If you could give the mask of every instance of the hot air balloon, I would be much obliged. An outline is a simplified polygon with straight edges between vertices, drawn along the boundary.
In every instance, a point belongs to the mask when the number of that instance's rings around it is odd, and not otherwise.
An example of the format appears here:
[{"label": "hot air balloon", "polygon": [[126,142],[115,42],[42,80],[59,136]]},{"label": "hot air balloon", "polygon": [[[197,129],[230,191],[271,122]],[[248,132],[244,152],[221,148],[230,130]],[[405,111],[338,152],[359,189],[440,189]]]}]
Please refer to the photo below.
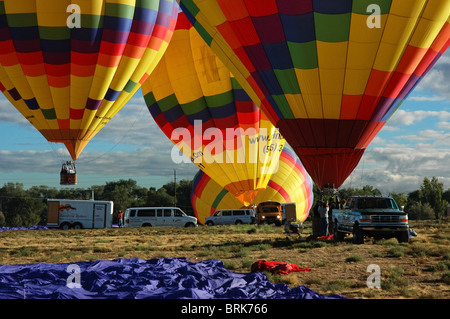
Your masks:
[{"label": "hot air balloon", "polygon": [[182,13],[180,13],[171,43],[160,62],[142,86],[144,97],[149,110],[156,122],[168,138],[197,166],[244,203],[251,203],[256,190],[265,188],[272,174],[277,168],[280,155],[285,142],[278,132],[232,76],[227,68],[219,60]]},{"label": "hot air balloon", "polygon": [[242,86],[280,131],[299,156],[306,169],[319,188],[331,187],[338,188],[358,164],[364,151],[392,114],[449,46],[450,30],[450,0],[296,0],[180,0],[181,8],[208,44],[231,71]]},{"label": "hot air balloon", "polygon": [[[296,219],[302,222],[305,221],[308,216],[313,200],[313,186],[312,181],[298,158],[292,149],[286,144],[280,157],[280,162],[278,171],[273,174],[266,188],[258,191],[254,201],[255,204],[269,200],[284,203],[296,202]],[[205,218],[213,214],[218,210],[225,209],[235,209],[242,208],[242,203],[234,196],[203,172],[200,170],[194,178],[193,187],[191,194],[191,202],[196,216],[201,223],[205,224]]]},{"label": "hot air balloon", "polygon": [[9,100],[48,141],[65,144],[74,162],[91,138],[116,114],[140,87],[142,82],[152,70],[166,49],[174,29],[179,8],[175,0],[80,0],[76,1],[62,0],[0,0],[0,89]]}]

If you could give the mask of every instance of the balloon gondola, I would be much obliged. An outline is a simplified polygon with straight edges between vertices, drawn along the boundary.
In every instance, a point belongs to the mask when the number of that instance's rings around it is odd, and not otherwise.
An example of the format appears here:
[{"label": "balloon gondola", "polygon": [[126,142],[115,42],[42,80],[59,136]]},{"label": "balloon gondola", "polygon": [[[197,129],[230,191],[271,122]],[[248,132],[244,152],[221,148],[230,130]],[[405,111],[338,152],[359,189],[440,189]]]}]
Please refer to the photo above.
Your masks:
[{"label": "balloon gondola", "polygon": [[75,162],[71,161],[67,161],[62,164],[62,166],[60,174],[60,185],[76,185],[77,183],[77,173],[76,169]]}]

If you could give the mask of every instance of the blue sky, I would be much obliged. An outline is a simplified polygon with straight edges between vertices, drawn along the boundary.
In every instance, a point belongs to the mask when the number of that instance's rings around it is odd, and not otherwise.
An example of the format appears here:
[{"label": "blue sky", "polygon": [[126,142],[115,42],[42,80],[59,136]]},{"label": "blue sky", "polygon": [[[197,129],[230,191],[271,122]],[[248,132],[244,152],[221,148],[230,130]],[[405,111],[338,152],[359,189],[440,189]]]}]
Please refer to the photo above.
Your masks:
[{"label": "blue sky", "polygon": [[[409,192],[419,188],[424,177],[437,176],[447,190],[450,185],[450,49],[440,60],[393,116],[371,144],[357,167],[342,187],[361,187],[368,184],[380,188],[386,195],[390,192]],[[89,143],[77,161],[78,177],[78,187],[88,188],[92,185],[101,185],[108,181],[131,178],[137,181],[139,185],[147,187],[153,186],[158,187],[173,180],[173,173],[176,168],[177,179],[192,179],[198,169],[192,164],[174,164],[170,156],[173,145],[159,129],[147,109],[140,90],[121,111]],[[20,182],[27,188],[36,185],[46,185],[59,188],[59,173],[62,162],[71,159],[62,144],[49,143],[9,103],[4,96],[0,94],[0,186],[7,182]]]}]

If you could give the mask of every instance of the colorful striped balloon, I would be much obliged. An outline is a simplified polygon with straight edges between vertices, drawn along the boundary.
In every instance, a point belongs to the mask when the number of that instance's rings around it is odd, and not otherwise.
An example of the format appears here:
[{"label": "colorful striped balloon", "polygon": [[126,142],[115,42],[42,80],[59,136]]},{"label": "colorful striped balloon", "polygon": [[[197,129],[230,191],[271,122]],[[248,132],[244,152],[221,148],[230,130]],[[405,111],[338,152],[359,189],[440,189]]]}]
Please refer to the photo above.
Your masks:
[{"label": "colorful striped balloon", "polygon": [[239,198],[242,203],[251,204],[256,190],[266,188],[271,175],[278,167],[279,158],[285,141],[275,129],[271,123],[249,97],[192,26],[183,13],[179,13],[176,29],[168,49],[158,65],[148,79],[141,87],[149,110],[156,122],[168,138],[193,162],[220,185]]},{"label": "colorful striped balloon", "polygon": [[141,84],[156,65],[167,47],[174,29],[179,8],[175,0],[4,0],[0,0],[0,89],[10,101],[48,141],[65,144],[73,160],[76,160],[87,143],[125,104],[139,88]]},{"label": "colorful striped balloon", "polygon": [[234,75],[253,100],[259,105],[297,153],[319,189],[326,186],[339,187],[357,165],[366,148],[397,108],[450,45],[450,0],[226,0],[180,0],[181,8],[205,40]]},{"label": "colorful striped balloon", "polygon": [[[288,203],[295,202],[296,206],[297,220],[305,221],[308,215],[313,202],[313,183],[300,161],[292,149],[286,144],[280,157],[280,161],[279,170],[273,174],[266,188],[258,191],[254,203],[256,204],[268,200],[277,201],[281,203]],[[196,216],[201,224],[205,224],[205,218],[215,213],[216,210],[225,209],[237,209],[243,207],[241,202],[233,195],[219,185],[207,175],[200,170],[195,177],[193,183],[193,188],[191,194],[191,202]]]}]

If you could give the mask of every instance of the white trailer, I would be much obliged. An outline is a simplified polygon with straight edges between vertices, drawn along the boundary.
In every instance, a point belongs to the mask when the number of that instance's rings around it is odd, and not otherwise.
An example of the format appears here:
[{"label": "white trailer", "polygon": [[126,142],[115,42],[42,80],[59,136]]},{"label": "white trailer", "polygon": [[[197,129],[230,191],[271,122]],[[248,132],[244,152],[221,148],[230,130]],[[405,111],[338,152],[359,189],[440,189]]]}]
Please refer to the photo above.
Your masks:
[{"label": "white trailer", "polygon": [[281,205],[282,217],[283,221],[294,219],[294,220],[297,219],[296,203],[292,202],[294,203],[282,203]]},{"label": "white trailer", "polygon": [[71,228],[79,229],[86,228],[112,228],[113,205],[113,201],[83,200],[47,199],[48,209],[47,227],[57,227],[65,230]]}]

